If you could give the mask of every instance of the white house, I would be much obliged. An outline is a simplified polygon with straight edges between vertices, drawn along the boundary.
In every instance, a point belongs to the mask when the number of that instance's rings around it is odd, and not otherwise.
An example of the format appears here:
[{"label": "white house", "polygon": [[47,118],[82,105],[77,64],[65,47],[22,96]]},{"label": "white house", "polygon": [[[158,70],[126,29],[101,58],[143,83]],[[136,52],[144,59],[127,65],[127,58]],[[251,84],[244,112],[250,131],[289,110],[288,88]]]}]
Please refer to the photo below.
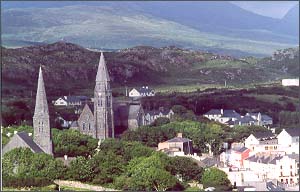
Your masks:
[{"label": "white house", "polygon": [[231,121],[233,122],[241,118],[241,115],[239,114],[234,110],[215,109],[211,109],[211,110],[204,114],[204,116],[211,120],[212,120],[225,124],[229,124],[227,123]]},{"label": "white house", "polygon": [[278,141],[278,144],[286,146],[289,146],[293,144],[294,143],[299,143],[299,137],[300,133],[299,135],[300,128],[291,128],[287,129],[283,129],[277,137]]},{"label": "white house", "polygon": [[54,101],[54,105],[57,106],[67,106],[68,105],[67,100],[65,97],[67,97],[65,96],[63,97],[61,97]]},{"label": "white house", "polygon": [[299,184],[299,155],[297,154],[279,155],[277,154],[273,155],[273,154],[269,155],[259,154],[258,152],[258,154],[251,156],[244,160],[244,164],[245,168],[254,172],[255,172],[259,179],[267,181],[268,180],[275,179],[279,182],[286,184],[292,185]]},{"label": "white house", "polygon": [[55,106],[80,106],[85,102],[87,102],[91,100],[88,97],[84,96],[64,96],[59,98],[53,102]]},{"label": "white house", "polygon": [[143,97],[150,96],[154,96],[155,94],[154,90],[150,89],[148,86],[144,86],[138,89],[134,88],[129,92],[129,97]]},{"label": "white house", "polygon": [[285,86],[299,86],[299,79],[282,79],[282,85]]}]

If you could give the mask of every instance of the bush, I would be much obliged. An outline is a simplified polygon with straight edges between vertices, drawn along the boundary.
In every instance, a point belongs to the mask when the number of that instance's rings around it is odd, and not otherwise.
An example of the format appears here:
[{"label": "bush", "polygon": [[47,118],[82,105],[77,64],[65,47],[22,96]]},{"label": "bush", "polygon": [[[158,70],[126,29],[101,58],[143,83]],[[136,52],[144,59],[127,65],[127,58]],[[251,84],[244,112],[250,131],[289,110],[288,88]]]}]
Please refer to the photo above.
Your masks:
[{"label": "bush", "polygon": [[24,187],[34,186],[38,187],[47,186],[53,183],[50,179],[46,178],[38,177],[15,177],[10,176],[6,177],[3,177],[3,187],[17,187],[15,188]]}]

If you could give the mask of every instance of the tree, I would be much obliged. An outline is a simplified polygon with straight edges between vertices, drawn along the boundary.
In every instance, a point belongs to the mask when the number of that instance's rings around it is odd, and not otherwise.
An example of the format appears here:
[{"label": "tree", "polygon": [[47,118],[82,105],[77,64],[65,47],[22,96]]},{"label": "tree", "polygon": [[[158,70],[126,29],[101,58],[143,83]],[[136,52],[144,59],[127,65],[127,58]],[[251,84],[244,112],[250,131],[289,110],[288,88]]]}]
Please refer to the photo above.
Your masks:
[{"label": "tree", "polygon": [[59,179],[64,177],[64,175],[66,168],[61,160],[54,159],[53,157],[47,154],[43,153],[34,153],[28,148],[16,148],[4,154],[3,159],[3,177],[7,178],[5,181],[8,183],[12,184],[15,182],[19,182],[18,186],[30,186],[39,185],[38,180],[47,184],[55,179]]},{"label": "tree", "polygon": [[94,174],[92,168],[89,163],[85,157],[80,156],[70,162],[70,166],[68,170],[67,174],[70,179],[73,179],[84,182],[92,181],[95,175]]},{"label": "tree", "polygon": [[218,168],[213,167],[205,170],[201,180],[204,187],[215,187],[219,190],[228,190],[231,188],[231,184],[228,178],[227,179],[227,174],[223,171],[218,169]]},{"label": "tree", "polygon": [[161,156],[157,153],[151,156],[146,158],[144,157],[136,158],[129,162],[128,169],[127,173],[130,178],[131,176],[131,181],[129,188],[132,190],[149,190],[164,191],[175,186],[178,181],[175,177],[165,170],[165,166],[167,166],[160,160]]},{"label": "tree", "polygon": [[165,117],[160,117],[156,119],[152,124],[152,126],[161,126],[161,125],[170,123],[170,119]]},{"label": "tree", "polygon": [[169,170],[172,175],[176,175],[182,178],[184,182],[188,181],[193,180],[199,181],[201,179],[203,172],[203,168],[199,166],[198,165],[195,161],[189,158],[185,157],[184,157],[174,156],[176,157],[171,157],[170,160],[169,165],[167,169]]}]

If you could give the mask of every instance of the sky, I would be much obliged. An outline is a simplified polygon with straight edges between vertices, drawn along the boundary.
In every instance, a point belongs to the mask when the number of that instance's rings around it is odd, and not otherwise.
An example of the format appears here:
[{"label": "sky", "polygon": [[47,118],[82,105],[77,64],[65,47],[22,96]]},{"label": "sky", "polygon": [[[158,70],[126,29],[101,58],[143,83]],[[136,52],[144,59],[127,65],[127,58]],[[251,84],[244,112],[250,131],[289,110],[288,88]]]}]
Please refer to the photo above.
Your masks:
[{"label": "sky", "polygon": [[247,10],[258,14],[275,18],[282,18],[288,11],[290,9],[298,3],[298,1],[229,1],[232,3],[239,6],[240,7]]}]

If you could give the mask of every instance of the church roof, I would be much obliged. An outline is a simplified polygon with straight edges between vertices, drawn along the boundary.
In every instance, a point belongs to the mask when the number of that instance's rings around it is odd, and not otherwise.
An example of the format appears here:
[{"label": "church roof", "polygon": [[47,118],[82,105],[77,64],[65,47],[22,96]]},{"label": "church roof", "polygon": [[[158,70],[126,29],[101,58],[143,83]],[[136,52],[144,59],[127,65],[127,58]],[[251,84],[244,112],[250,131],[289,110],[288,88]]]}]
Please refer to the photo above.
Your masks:
[{"label": "church roof", "polygon": [[42,70],[40,66],[39,71],[38,84],[36,97],[36,101],[34,115],[43,114],[48,114],[48,105],[46,95],[44,83],[42,72]]},{"label": "church roof", "polygon": [[96,77],[96,82],[110,81],[109,75],[108,72],[106,65],[105,59],[102,51],[101,54],[99,63],[98,68],[98,69]]},{"label": "church roof", "polygon": [[27,132],[20,132],[16,134],[30,147],[32,151],[36,153],[40,153],[44,152],[33,140],[28,134]]}]

